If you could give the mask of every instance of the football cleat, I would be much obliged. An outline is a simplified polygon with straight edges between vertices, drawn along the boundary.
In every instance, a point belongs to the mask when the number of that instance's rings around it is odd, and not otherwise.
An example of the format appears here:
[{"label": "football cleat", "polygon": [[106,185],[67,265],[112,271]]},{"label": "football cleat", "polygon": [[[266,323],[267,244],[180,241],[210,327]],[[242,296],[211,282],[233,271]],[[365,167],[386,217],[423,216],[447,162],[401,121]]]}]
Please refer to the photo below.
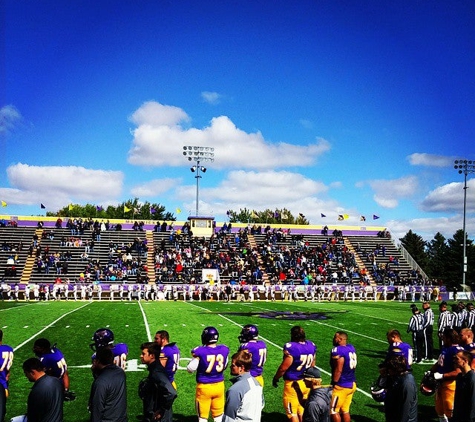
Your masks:
[{"label": "football cleat", "polygon": [[97,350],[99,348],[105,347],[113,344],[114,340],[114,335],[112,331],[110,329],[106,328],[102,328],[97,330],[96,330],[92,338],[93,342],[90,346],[93,351]]},{"label": "football cleat", "polygon": [[238,337],[239,342],[241,343],[245,343],[251,340],[254,340],[258,338],[258,329],[255,325],[249,324],[243,327],[239,336]]},{"label": "football cleat", "polygon": [[217,329],[215,327],[209,326],[204,329],[201,335],[201,340],[203,345],[217,343],[219,338],[219,333]]}]

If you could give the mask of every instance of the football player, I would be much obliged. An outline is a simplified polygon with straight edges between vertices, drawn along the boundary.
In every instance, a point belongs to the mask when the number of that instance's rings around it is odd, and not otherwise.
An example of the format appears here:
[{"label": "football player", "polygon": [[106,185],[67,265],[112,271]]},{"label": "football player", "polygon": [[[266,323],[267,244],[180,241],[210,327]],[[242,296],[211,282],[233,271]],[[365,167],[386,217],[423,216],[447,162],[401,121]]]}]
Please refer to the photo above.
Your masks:
[{"label": "football player", "polygon": [[287,417],[293,422],[301,422],[304,409],[300,402],[299,397],[306,399],[310,391],[303,381],[305,370],[315,365],[315,356],[317,349],[316,345],[311,341],[306,339],[305,330],[299,326],[293,326],[290,331],[291,340],[283,346],[283,359],[273,378],[273,386],[277,388],[279,379],[283,376],[284,380],[283,402]]},{"label": "football player", "polygon": [[438,359],[437,363],[434,364],[430,370],[436,380],[441,382],[435,394],[435,409],[438,415],[439,421],[447,421],[452,418],[456,383],[455,379],[461,371],[458,367],[454,369],[454,358],[457,353],[465,349],[459,345],[460,339],[458,333],[454,330],[450,328],[445,328],[442,334],[442,339],[444,346]]},{"label": "football player", "polygon": [[3,332],[0,328],[0,421],[3,421],[5,416],[6,410],[6,399],[8,396],[8,382],[10,374],[10,370],[13,360],[14,355],[13,348],[10,346],[2,344],[3,340]]},{"label": "football player", "polygon": [[252,355],[252,363],[250,371],[251,375],[256,378],[262,387],[264,386],[264,380],[262,374],[264,365],[266,361],[267,349],[265,342],[258,339],[258,329],[255,325],[249,324],[243,327],[239,336],[238,339],[241,344],[237,351],[246,350]]},{"label": "football player", "polygon": [[357,363],[356,351],[353,345],[347,343],[348,335],[342,331],[337,331],[334,336],[333,341],[334,348],[330,352],[330,363],[332,375],[332,385],[334,386],[331,405],[331,418],[332,422],[350,422],[351,419],[349,411],[353,396],[356,389],[356,383],[355,370]]},{"label": "football player", "polygon": [[45,338],[40,338],[35,341],[33,348],[33,351],[43,365],[45,369],[46,374],[59,379],[63,384],[65,395],[65,400],[70,401],[75,399],[74,393],[69,391],[70,383],[69,375],[65,358],[62,352],[57,348],[55,343],[52,347],[49,340]]},{"label": "football player", "polygon": [[175,389],[177,389],[175,379],[174,381],[175,374],[178,368],[180,357],[180,350],[175,342],[170,343],[169,338],[169,333],[164,330],[160,330],[156,332],[154,339],[161,349],[159,358],[161,363],[164,368],[169,380],[172,384]]},{"label": "football player", "polygon": [[223,344],[217,344],[219,337],[219,332],[215,327],[209,326],[204,329],[201,335],[202,346],[197,346],[191,351],[193,359],[190,362],[187,367],[188,372],[192,373],[196,372],[196,382],[197,380],[195,403],[198,414],[199,422],[207,422],[210,411],[215,422],[221,422],[224,413],[225,397],[224,371],[228,365],[229,348]]},{"label": "football player", "polygon": [[[118,343],[114,345],[114,335],[111,329],[105,328],[101,328],[95,331],[92,338],[93,342],[90,347],[94,352],[98,349],[104,347],[110,348],[113,352],[114,356],[114,364],[115,364],[125,370],[128,352],[128,346],[124,343]],[[95,352],[92,356],[93,360],[95,357]]]},{"label": "football player", "polygon": [[401,334],[399,330],[393,329],[387,332],[387,339],[389,346],[387,352],[385,361],[379,366],[383,368],[385,364],[392,356],[403,355],[406,359],[407,365],[407,369],[410,370],[413,362],[413,349],[409,344],[402,341]]}]

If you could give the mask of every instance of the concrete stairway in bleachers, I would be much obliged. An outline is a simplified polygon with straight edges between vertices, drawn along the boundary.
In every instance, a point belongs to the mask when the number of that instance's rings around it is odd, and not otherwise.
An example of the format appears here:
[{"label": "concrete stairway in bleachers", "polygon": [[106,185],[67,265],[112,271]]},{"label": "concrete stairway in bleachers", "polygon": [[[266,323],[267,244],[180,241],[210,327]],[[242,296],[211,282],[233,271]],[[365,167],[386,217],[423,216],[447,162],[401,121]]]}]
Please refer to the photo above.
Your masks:
[{"label": "concrete stairway in bleachers", "polygon": [[253,234],[248,234],[248,239],[249,245],[251,250],[256,250],[258,253],[257,258],[258,256],[258,263],[259,267],[262,271],[263,274],[262,283],[265,287],[266,286],[270,283],[269,277],[263,265],[263,262],[262,257],[257,246],[257,243],[255,238]]},{"label": "concrete stairway in bleachers", "polygon": [[[34,253],[30,255],[28,255],[21,275],[20,282],[21,283],[28,284],[33,270],[34,265],[36,261],[36,254]],[[38,238],[38,243],[40,243],[42,238],[43,231],[44,230],[39,228],[35,230],[35,234]]]},{"label": "concrete stairway in bleachers", "polygon": [[370,286],[377,285],[371,273],[367,268],[360,256],[356,251],[354,247],[347,237],[345,237],[344,240],[345,246],[347,246],[348,250],[352,253],[354,257],[359,270],[365,269],[367,274],[370,281]]},{"label": "concrete stairway in bleachers", "polygon": [[153,231],[147,229],[146,233],[146,237],[148,250],[147,257],[147,265],[148,271],[149,283],[154,284],[155,284],[156,278],[155,273],[155,269],[154,240]]}]

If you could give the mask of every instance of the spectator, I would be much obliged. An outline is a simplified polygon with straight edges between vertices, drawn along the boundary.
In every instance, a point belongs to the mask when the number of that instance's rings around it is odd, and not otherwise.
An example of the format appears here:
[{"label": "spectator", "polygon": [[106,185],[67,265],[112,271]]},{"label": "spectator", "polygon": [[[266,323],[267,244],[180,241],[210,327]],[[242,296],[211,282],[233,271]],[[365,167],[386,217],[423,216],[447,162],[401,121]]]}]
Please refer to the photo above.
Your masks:
[{"label": "spectator", "polygon": [[233,384],[226,392],[226,400],[222,422],[228,422],[247,421],[260,422],[262,409],[264,405],[263,388],[255,378],[249,373],[252,365],[252,355],[245,350],[241,350],[233,355],[230,367],[231,373],[234,377],[230,379]]}]

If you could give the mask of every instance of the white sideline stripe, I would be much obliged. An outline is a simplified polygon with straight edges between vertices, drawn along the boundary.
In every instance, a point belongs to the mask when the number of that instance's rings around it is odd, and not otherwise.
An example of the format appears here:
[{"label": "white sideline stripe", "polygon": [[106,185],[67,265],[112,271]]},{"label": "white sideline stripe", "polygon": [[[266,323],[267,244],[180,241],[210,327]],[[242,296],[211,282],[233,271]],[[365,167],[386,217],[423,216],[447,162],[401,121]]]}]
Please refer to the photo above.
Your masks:
[{"label": "white sideline stripe", "polygon": [[152,340],[149,324],[145,313],[142,305],[141,301],[138,301],[139,306],[143,317],[144,322],[148,340],[150,343]]},{"label": "white sideline stripe", "polygon": [[[235,325],[236,325],[242,328],[242,326],[234,321],[225,316],[221,314],[216,314],[219,316]],[[265,338],[261,336],[262,339],[273,346],[279,349],[280,350],[282,350],[282,346],[280,346]],[[370,398],[372,398],[372,395],[363,390],[357,387],[357,391]],[[318,368],[320,371],[329,376],[331,376],[331,373],[330,373],[325,370],[321,368]],[[188,303],[203,310],[208,311],[210,311],[209,310],[200,306],[187,302]]]},{"label": "white sideline stripe", "polygon": [[0,309],[0,312],[12,310],[18,309],[26,306],[30,306],[34,304],[32,303],[27,303],[14,307],[2,309]]},{"label": "white sideline stripe", "polygon": [[14,348],[14,351],[16,351],[23,346],[32,340],[40,334],[52,326],[66,316],[83,308],[89,305],[93,302],[88,302],[80,307],[72,310],[64,314],[54,321],[35,334],[25,341],[19,345]]}]

